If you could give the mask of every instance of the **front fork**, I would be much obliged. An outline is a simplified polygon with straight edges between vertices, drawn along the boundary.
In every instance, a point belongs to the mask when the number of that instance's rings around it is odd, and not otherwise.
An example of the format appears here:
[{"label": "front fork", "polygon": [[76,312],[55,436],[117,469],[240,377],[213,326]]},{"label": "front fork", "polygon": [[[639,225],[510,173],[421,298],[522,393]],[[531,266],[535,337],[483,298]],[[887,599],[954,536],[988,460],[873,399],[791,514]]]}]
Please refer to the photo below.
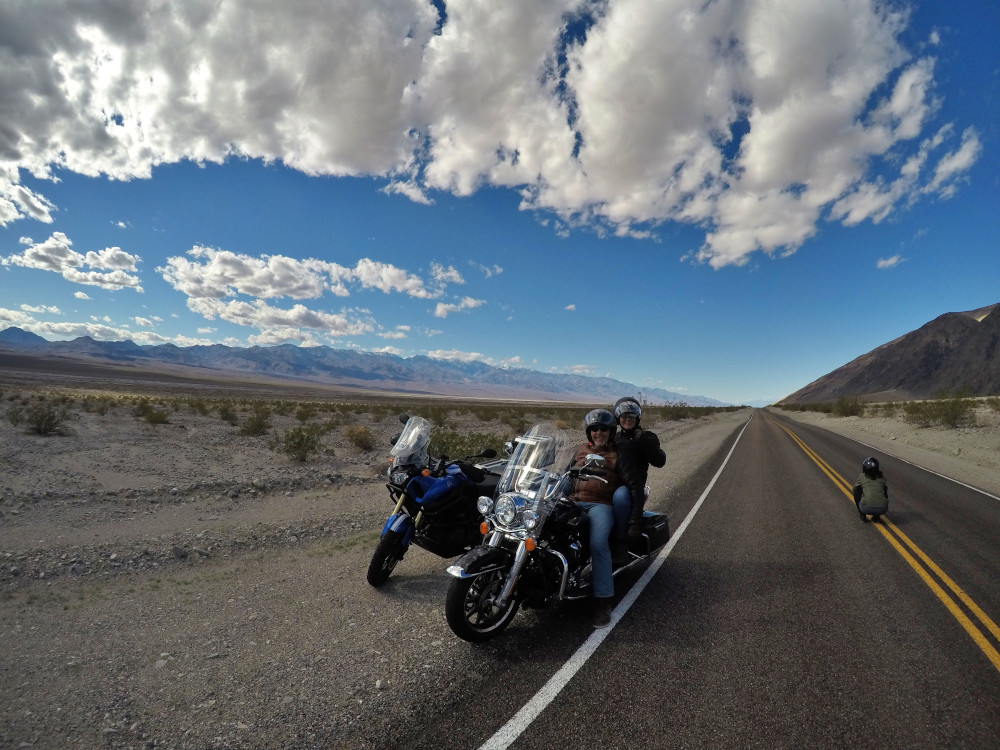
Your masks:
[{"label": "front fork", "polygon": [[504,609],[509,598],[512,594],[524,566],[527,561],[529,552],[527,550],[525,541],[520,541],[516,550],[514,559],[509,571],[508,576],[500,593],[497,598],[496,605],[499,609]]},{"label": "front fork", "polygon": [[[397,502],[392,512],[383,527],[380,537],[384,535],[390,528],[392,528],[401,517],[404,504],[407,498],[405,491],[401,491]],[[409,533],[404,541],[405,546],[409,546],[410,537],[414,529],[418,528],[422,519],[422,507],[413,519],[413,523]]]}]

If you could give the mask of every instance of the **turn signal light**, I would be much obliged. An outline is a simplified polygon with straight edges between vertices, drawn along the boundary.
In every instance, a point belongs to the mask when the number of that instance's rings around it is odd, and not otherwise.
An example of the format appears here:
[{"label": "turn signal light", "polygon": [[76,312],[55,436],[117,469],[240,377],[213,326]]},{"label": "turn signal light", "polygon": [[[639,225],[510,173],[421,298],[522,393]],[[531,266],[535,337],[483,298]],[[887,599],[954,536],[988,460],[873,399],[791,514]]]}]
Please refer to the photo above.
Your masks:
[{"label": "turn signal light", "polygon": [[482,521],[480,527],[480,531],[482,535],[486,535],[489,531],[489,523],[486,521]]},{"label": "turn signal light", "polygon": [[529,537],[525,541],[525,549],[528,553],[532,551],[537,547],[534,539]]}]

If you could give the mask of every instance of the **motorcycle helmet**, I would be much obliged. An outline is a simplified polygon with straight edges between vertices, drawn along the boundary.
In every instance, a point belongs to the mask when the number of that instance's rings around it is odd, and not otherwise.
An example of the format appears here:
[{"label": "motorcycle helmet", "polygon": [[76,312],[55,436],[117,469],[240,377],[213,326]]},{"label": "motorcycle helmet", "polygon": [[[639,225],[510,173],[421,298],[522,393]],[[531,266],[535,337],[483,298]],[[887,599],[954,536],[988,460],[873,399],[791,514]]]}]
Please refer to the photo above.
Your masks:
[{"label": "motorcycle helmet", "polygon": [[862,464],[862,469],[865,474],[874,474],[879,471],[879,461],[874,457],[867,457]]},{"label": "motorcycle helmet", "polygon": [[614,415],[616,420],[620,420],[623,415],[628,414],[634,415],[636,419],[636,427],[638,427],[641,417],[642,410],[638,401],[632,397],[623,397],[616,402],[614,406]]},{"label": "motorcycle helmet", "polygon": [[596,409],[589,412],[585,417],[585,430],[588,441],[592,441],[591,433],[594,426],[603,426],[608,428],[609,432],[609,442],[613,441],[616,431],[616,421],[614,415],[609,411],[605,409]]}]

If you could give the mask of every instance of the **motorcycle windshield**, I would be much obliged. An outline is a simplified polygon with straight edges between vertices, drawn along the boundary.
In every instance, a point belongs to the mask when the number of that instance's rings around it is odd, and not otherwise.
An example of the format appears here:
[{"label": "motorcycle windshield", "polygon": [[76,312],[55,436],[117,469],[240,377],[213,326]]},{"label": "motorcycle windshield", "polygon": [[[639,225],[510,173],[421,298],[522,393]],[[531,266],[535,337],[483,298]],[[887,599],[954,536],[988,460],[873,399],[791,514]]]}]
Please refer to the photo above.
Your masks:
[{"label": "motorcycle windshield", "polygon": [[429,461],[428,447],[430,443],[431,425],[426,419],[418,416],[412,416],[407,421],[402,432],[390,451],[390,464],[395,467],[410,465],[415,466],[426,466]]},{"label": "motorcycle windshield", "polygon": [[569,467],[574,451],[575,445],[562,430],[550,425],[539,424],[534,426],[523,435],[515,439],[515,446],[497,489],[497,495],[507,492],[522,494],[535,499],[535,492],[545,483],[547,496],[551,495],[562,473]]}]

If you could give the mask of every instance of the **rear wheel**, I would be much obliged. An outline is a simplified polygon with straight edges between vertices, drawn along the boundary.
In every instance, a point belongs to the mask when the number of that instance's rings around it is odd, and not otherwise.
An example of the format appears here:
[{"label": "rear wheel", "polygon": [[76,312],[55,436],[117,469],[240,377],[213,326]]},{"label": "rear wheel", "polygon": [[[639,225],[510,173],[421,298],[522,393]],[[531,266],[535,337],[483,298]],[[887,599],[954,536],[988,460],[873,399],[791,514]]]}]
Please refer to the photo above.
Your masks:
[{"label": "rear wheel", "polygon": [[377,587],[381,585],[388,579],[397,563],[402,559],[405,552],[402,532],[391,530],[386,531],[380,539],[372,557],[367,574],[367,579],[370,585]]},{"label": "rear wheel", "polygon": [[446,600],[446,617],[450,627],[456,635],[464,640],[475,643],[485,641],[503,632],[513,619],[519,607],[519,601],[512,595],[503,607],[498,607],[496,601],[507,579],[508,570],[495,570],[472,578],[458,579],[454,580],[449,588]]}]

